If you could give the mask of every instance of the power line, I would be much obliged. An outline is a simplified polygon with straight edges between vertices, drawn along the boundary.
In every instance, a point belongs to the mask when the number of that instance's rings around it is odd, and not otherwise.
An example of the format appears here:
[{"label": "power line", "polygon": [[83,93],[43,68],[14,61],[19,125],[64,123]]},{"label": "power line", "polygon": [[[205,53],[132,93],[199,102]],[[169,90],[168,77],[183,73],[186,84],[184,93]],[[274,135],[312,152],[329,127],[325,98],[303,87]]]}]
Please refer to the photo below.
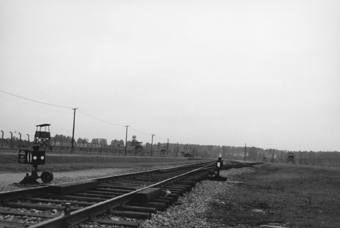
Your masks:
[{"label": "power line", "polygon": [[2,90],[0,90],[0,92],[13,96],[19,98],[34,102],[42,104],[47,105],[58,107],[70,109],[74,108],[72,107],[64,106],[52,104],[38,101],[36,100],[31,99],[20,96],[10,93],[6,92]]},{"label": "power line", "polygon": [[158,138],[164,140],[166,139],[161,137],[155,136],[155,138]]},{"label": "power line", "polygon": [[151,135],[151,133],[148,133],[142,132],[131,127],[129,128],[139,133],[147,135]]},{"label": "power line", "polygon": [[19,106],[12,107],[10,106],[7,107],[10,108],[16,111],[19,109],[22,109],[23,107],[22,105],[33,107],[40,109],[46,110],[54,112],[65,113],[66,109],[57,109],[51,107],[51,106],[36,104],[38,103],[28,102],[27,102],[22,99],[18,99],[12,96],[1,96],[1,98],[3,98],[9,101],[18,103],[21,105]]},{"label": "power line", "polygon": [[[84,115],[96,120],[107,124],[123,127],[126,127],[127,125],[120,124],[114,123],[109,122],[98,118],[90,115],[82,111],[78,111]],[[152,135],[151,133],[147,133],[143,132],[131,127],[130,125],[129,127],[130,129],[139,133],[146,135]],[[166,139],[156,136],[154,137],[164,140]]]},{"label": "power line", "polygon": [[113,123],[103,120],[100,119],[90,115],[84,112],[79,110],[80,114],[81,112],[82,114],[94,119],[101,122],[112,125],[125,127],[126,125],[119,124]]},{"label": "power line", "polygon": [[[74,107],[65,106],[48,103],[35,100],[17,95],[1,90],[0,91],[1,92],[5,94],[9,95],[26,100],[33,102],[42,104],[57,107],[70,109],[74,109]],[[79,112],[83,114],[84,115],[101,122],[112,125],[118,126],[125,127],[126,125],[114,123],[109,122],[95,117],[88,114],[84,112],[79,110]],[[151,135],[153,134],[149,133],[142,132],[136,129],[130,127],[130,129],[142,134],[147,135]],[[154,137],[161,139],[163,139],[163,140],[165,139],[157,136]]]}]

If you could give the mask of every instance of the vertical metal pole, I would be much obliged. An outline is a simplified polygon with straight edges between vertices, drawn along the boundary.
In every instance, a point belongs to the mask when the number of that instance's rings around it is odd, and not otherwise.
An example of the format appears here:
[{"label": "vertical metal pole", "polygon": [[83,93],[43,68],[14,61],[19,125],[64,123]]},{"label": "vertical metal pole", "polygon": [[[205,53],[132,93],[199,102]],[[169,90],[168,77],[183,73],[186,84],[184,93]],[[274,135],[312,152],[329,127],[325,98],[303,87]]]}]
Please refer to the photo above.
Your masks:
[{"label": "vertical metal pole", "polygon": [[125,147],[125,157],[127,154],[127,141],[128,129],[128,125],[124,126],[126,127],[126,134]]},{"label": "vertical metal pole", "polygon": [[179,143],[177,143],[177,149],[176,158],[178,156],[179,148]]},{"label": "vertical metal pole", "polygon": [[73,152],[74,148],[74,142],[73,144],[74,140],[75,124],[75,120],[76,110],[78,108],[75,108],[71,110],[74,110],[73,127],[72,135],[71,148],[71,152]]},{"label": "vertical metal pole", "polygon": [[152,134],[151,147],[151,156],[153,156],[153,140],[154,134]]},{"label": "vertical metal pole", "polygon": [[169,139],[167,139],[167,155],[168,157],[168,153],[169,143]]},{"label": "vertical metal pole", "polygon": [[244,161],[246,161],[246,143],[245,146],[244,157]]}]

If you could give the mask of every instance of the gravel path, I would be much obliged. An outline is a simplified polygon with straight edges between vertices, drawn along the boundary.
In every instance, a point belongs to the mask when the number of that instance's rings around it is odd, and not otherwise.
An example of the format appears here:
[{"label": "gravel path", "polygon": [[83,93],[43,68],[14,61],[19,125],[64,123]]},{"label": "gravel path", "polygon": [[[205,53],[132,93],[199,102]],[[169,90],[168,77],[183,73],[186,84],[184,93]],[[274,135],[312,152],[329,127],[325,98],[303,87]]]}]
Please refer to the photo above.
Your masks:
[{"label": "gravel path", "polygon": [[[109,168],[105,169],[100,169],[84,170],[69,172],[53,172],[54,177],[53,181],[49,184],[57,184],[69,182],[78,181],[94,178],[117,175],[122,174],[134,172],[137,170],[133,169],[116,169]],[[21,186],[17,184],[25,177],[26,173],[0,173],[0,192],[17,190],[23,188],[32,187],[32,185]]]}]

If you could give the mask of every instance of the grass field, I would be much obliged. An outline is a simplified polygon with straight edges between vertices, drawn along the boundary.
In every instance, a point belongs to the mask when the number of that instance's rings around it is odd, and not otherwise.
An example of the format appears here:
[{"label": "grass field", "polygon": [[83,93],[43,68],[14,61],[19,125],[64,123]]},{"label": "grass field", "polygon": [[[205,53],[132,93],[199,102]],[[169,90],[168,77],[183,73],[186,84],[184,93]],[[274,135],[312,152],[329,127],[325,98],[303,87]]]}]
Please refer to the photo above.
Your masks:
[{"label": "grass field", "polygon": [[[38,167],[43,167],[44,170],[48,170],[53,172],[68,171],[82,170],[98,168],[132,168],[137,167],[144,168],[148,168],[156,166],[161,167],[189,164],[191,163],[198,162],[197,160],[189,160],[188,158],[180,157],[161,157],[139,156],[115,156],[111,155],[89,154],[84,154],[76,153],[72,154],[68,153],[50,153],[46,155],[46,164]],[[23,164],[18,164],[18,152],[6,152],[0,151],[0,172],[24,172],[31,171],[32,167],[31,165]]]},{"label": "grass field", "polygon": [[209,214],[209,219],[213,220],[223,218],[221,222],[225,224],[244,224],[250,227],[257,227],[262,224],[274,224],[289,227],[340,228],[340,168],[279,164],[266,164],[260,166],[255,169],[255,173],[240,175],[233,179],[242,182],[241,184],[236,184],[232,190],[217,196],[224,204],[211,204],[210,209],[213,213]]}]

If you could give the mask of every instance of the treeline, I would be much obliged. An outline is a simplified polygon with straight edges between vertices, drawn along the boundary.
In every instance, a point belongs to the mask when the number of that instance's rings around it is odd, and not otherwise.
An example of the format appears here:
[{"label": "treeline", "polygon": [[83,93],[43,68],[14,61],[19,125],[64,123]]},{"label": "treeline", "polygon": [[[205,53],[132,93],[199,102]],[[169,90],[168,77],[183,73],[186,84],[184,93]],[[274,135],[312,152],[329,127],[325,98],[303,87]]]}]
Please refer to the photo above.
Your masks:
[{"label": "treeline", "polygon": [[256,161],[268,162],[283,163],[287,163],[288,159],[288,154],[293,152],[294,160],[295,161],[291,162],[295,164],[308,165],[331,166],[338,167],[340,166],[340,153],[337,151],[317,151],[319,152],[311,151],[292,151],[272,149],[265,149],[253,147],[248,148],[240,147],[235,150],[235,148],[231,147],[222,146],[222,150],[225,158],[230,159]]},{"label": "treeline", "polygon": [[[210,158],[216,158],[221,154],[224,160],[225,159],[257,161],[266,162],[287,163],[288,153],[291,152],[294,154],[294,163],[297,164],[313,165],[332,166],[340,166],[340,153],[336,151],[326,151],[328,152],[320,151],[317,152],[313,151],[292,151],[272,149],[266,149],[255,147],[249,147],[245,148],[244,146],[237,147],[231,146],[226,146],[206,145],[190,144],[164,143],[158,142],[153,144],[152,150],[155,152],[160,152],[161,148],[165,148],[165,149],[169,155],[178,156],[190,155],[195,157]],[[108,144],[107,140],[102,138],[95,138],[90,141],[88,138],[79,138],[74,142],[81,143],[90,143],[113,147],[125,147],[125,142],[123,139],[119,140],[111,140],[110,144]],[[71,136],[56,135],[50,140],[54,140],[67,142],[71,142]],[[132,139],[127,141],[127,146],[135,145],[134,142],[137,141],[136,136],[132,136]],[[148,142],[143,145],[143,149],[147,151],[151,151],[151,144]]]},{"label": "treeline", "polygon": [[[163,147],[167,152],[168,154],[172,154],[177,156],[182,155],[189,154],[196,157],[209,157],[216,156],[213,154],[218,154],[220,150],[220,146],[207,146],[187,144],[180,144],[155,142],[152,147],[153,152],[159,152]],[[87,138],[79,138],[76,140],[74,140],[74,143],[85,144],[98,144],[104,147],[125,147],[125,141],[121,139],[122,140],[113,139],[109,144],[106,139],[100,138],[93,138],[91,141]],[[70,143],[73,139],[69,136],[59,135],[57,134],[53,137],[51,137],[51,141],[58,142],[63,142]],[[132,139],[127,141],[127,146],[134,146],[138,140],[136,136],[132,136]],[[147,143],[142,144],[144,150],[151,151],[151,143],[147,142]]]},{"label": "treeline", "polygon": [[[74,140],[74,143],[87,144],[91,143],[93,144],[97,144],[105,146],[111,145],[112,146],[125,146],[125,144],[123,140],[112,140],[110,144],[108,144],[107,140],[103,138],[94,138],[90,141],[88,138],[79,138],[76,140]],[[51,137],[51,140],[58,142],[72,142],[72,137],[68,136],[60,135],[57,134],[53,137]]]}]

